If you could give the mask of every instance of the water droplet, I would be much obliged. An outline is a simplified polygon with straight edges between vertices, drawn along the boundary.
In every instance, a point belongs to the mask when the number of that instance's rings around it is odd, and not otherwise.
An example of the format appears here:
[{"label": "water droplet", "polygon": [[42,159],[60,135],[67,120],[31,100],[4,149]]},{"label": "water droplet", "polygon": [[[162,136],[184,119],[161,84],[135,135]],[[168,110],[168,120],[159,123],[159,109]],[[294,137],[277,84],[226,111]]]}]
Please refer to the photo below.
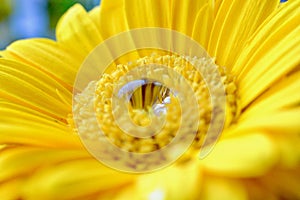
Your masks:
[{"label": "water droplet", "polygon": [[142,79],[138,80],[131,81],[126,84],[120,89],[118,93],[118,97],[126,100],[129,104],[132,109],[136,111],[143,111],[149,114],[154,114],[157,116],[166,115],[167,111],[167,107],[166,105],[171,103],[171,99],[170,97],[171,93],[170,89],[169,89],[159,82],[147,79]]}]

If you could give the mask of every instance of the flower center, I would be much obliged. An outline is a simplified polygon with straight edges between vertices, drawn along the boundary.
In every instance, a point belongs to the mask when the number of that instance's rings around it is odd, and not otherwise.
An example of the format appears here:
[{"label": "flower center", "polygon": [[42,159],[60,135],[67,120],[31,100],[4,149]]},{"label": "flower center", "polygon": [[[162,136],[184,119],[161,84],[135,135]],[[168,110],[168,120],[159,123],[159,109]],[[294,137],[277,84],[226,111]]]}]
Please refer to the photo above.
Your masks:
[{"label": "flower center", "polygon": [[[164,147],[168,144],[175,138],[180,126],[184,126],[185,132],[194,131],[191,124],[181,121],[183,110],[188,112],[191,118],[197,118],[199,121],[198,127],[192,147],[197,148],[201,147],[211,121],[212,106],[211,99],[219,96],[211,96],[207,84],[213,85],[213,87],[220,87],[219,83],[214,83],[214,79],[218,73],[226,90],[226,121],[225,126],[231,123],[234,119],[237,113],[236,96],[236,87],[233,78],[227,74],[226,69],[215,65],[213,59],[207,58],[192,58],[184,56],[172,55],[159,55],[153,54],[125,64],[120,64],[113,70],[104,74],[99,81],[93,81],[86,87],[84,91],[75,97],[75,103],[76,121],[78,122],[77,129],[87,138],[93,140],[101,140],[103,136],[97,134],[95,127],[99,126],[105,135],[113,144],[122,149],[131,152],[145,153],[155,151]],[[180,105],[176,92],[158,81],[143,77],[139,79],[131,80],[127,78],[123,78],[124,84],[116,84],[132,70],[136,68],[136,74],[145,72],[157,74],[161,77],[165,76],[162,72],[156,71],[153,65],[161,65],[166,66],[181,75],[187,82],[191,88],[197,100],[200,116],[194,116],[194,107],[188,104]],[[205,70],[217,69],[217,71],[208,71],[209,76],[204,80],[200,73],[195,67]],[[114,98],[118,99],[123,104],[114,103]],[[185,99],[190,99],[189,93],[186,93]],[[96,123],[91,120],[95,115],[97,120]],[[141,131],[141,133],[136,133],[136,128]],[[142,131],[147,130],[147,135]],[[152,132],[154,133],[146,138]],[[118,88],[117,93],[114,91]],[[161,124],[162,120],[165,124]],[[144,129],[138,129],[140,127]]]}]

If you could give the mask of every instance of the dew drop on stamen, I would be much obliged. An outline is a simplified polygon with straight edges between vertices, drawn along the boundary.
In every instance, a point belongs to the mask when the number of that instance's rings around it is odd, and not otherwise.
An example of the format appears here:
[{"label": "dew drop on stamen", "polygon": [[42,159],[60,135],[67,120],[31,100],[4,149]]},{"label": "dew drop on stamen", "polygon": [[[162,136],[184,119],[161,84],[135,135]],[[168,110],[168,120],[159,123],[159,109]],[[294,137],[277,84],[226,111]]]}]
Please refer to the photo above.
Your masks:
[{"label": "dew drop on stamen", "polygon": [[144,112],[158,116],[166,115],[167,111],[167,104],[171,104],[171,91],[160,82],[147,79],[141,79],[137,80],[131,81],[125,84],[118,92],[118,98],[123,98],[130,106],[133,112]]}]

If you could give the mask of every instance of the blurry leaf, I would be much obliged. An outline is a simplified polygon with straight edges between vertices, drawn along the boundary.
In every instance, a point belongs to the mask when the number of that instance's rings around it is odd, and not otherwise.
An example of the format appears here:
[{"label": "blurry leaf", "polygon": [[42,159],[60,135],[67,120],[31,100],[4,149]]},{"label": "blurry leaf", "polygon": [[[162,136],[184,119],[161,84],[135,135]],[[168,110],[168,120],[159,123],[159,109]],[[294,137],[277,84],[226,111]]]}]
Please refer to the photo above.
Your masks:
[{"label": "blurry leaf", "polygon": [[11,11],[11,1],[9,0],[3,0],[1,1],[0,12],[0,22],[4,20],[4,19],[8,17]]}]

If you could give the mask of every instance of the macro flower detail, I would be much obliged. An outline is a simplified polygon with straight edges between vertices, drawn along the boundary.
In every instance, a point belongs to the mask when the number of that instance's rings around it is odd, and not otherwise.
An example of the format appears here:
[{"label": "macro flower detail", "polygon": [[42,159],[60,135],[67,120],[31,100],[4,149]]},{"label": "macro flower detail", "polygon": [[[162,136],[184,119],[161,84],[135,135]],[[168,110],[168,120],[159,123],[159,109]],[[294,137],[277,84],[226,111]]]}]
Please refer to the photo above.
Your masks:
[{"label": "macro flower detail", "polygon": [[[300,74],[299,70],[300,38],[300,1],[292,0],[282,3],[276,0],[250,1],[190,0],[153,1],[143,0],[103,0],[100,6],[87,13],[78,3],[69,9],[60,20],[56,29],[56,40],[41,38],[16,41],[0,53],[0,199],[171,199],[300,199],[300,125],[299,121],[300,109]],[[174,140],[181,126],[184,134],[188,135],[190,148],[185,151],[176,152],[178,146],[163,154],[167,163],[149,163],[120,156],[114,157],[127,169],[139,169],[152,172],[135,174],[117,171],[98,161],[98,157],[88,148],[95,148],[101,156],[111,156],[103,151],[109,151],[98,143],[87,145],[86,141],[97,141],[107,137],[115,146],[129,152],[152,153],[165,148]],[[213,115],[223,118],[220,135],[211,137],[214,145],[204,158],[199,159],[199,152],[206,146],[205,139],[211,135],[207,132],[215,123]],[[149,130],[157,130],[150,122],[156,122],[162,125],[161,134],[142,139],[128,128],[134,123],[149,136]],[[173,37],[151,38],[148,34],[134,38],[135,31],[153,30],[166,30]],[[147,41],[158,46],[168,44],[170,49],[137,48],[123,54],[119,54],[128,43],[133,48]],[[173,36],[174,32],[203,47],[204,54],[195,57],[193,47]],[[218,104],[222,95],[216,95],[209,90],[215,88],[224,88],[224,108]],[[128,40],[108,43],[123,34],[129,36]],[[126,112],[131,122],[120,128]],[[100,137],[94,132],[95,127],[105,133]],[[209,76],[202,75],[197,69],[207,70]],[[99,46],[109,54],[98,54]],[[152,171],[151,164],[162,169]],[[110,62],[105,65],[99,64],[106,59]],[[124,102],[125,110],[117,106]],[[214,112],[214,105],[222,111]],[[186,82],[180,82],[178,77],[183,77]],[[125,136],[126,131],[134,135]],[[172,53],[172,48],[179,51]]]}]

